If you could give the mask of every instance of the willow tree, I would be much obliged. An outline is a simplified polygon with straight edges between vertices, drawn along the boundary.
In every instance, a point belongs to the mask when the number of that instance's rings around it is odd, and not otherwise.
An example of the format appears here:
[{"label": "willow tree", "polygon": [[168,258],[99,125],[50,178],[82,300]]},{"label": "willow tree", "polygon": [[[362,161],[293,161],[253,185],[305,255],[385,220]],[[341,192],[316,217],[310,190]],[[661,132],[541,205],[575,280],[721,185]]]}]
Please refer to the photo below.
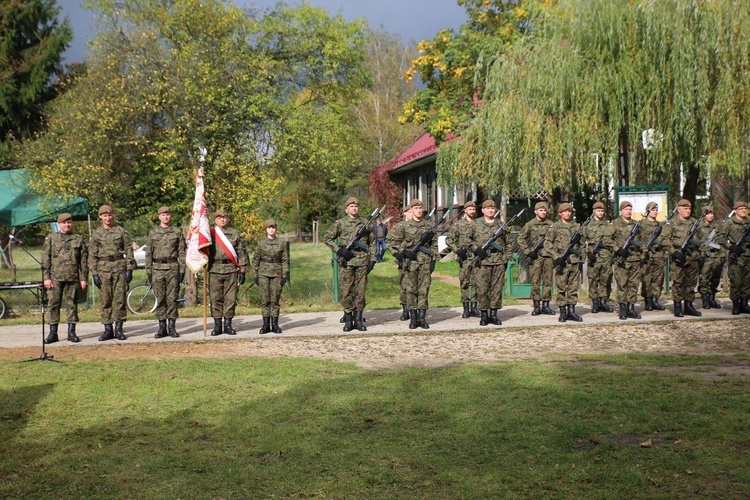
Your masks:
[{"label": "willow tree", "polygon": [[439,151],[439,176],[444,180],[474,181],[505,190],[517,190],[530,195],[542,187],[550,191],[563,186],[596,184],[602,172],[592,155],[602,155],[617,164],[616,181],[622,184],[662,182],[674,178],[681,166],[686,175],[685,197],[694,198],[697,181],[711,172],[740,177],[747,173],[750,126],[750,3],[731,0],[632,0],[617,2],[598,0],[567,0],[540,15],[530,14],[533,35],[498,58],[488,74],[484,104],[459,141],[455,141]]}]

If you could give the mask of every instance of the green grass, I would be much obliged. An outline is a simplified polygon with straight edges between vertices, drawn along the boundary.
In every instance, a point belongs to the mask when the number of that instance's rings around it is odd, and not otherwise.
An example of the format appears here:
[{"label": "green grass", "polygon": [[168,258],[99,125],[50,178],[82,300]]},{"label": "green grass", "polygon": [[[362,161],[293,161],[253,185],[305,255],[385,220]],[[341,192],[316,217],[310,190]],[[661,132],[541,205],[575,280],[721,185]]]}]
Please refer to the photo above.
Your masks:
[{"label": "green grass", "polygon": [[[732,358],[641,356],[631,354],[571,362],[512,361],[485,366],[367,371],[339,363],[298,359],[200,359],[46,363],[14,364],[0,360],[0,498],[258,498],[281,497],[362,498],[693,498],[747,498],[750,493],[750,424],[747,399],[748,376],[707,377],[701,374],[656,369],[694,363],[704,366],[729,362]],[[651,439],[649,449],[639,444]]]}]

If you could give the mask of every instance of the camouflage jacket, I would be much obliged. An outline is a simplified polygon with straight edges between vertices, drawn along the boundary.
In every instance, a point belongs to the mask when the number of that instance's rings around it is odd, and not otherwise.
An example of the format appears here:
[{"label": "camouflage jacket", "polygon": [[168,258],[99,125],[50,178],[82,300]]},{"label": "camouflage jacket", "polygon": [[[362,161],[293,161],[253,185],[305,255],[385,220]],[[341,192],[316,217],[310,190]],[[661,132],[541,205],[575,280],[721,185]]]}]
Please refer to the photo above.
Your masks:
[{"label": "camouflage jacket", "polygon": [[[644,246],[643,251],[646,251],[645,246],[650,240],[654,232],[659,227],[660,222],[656,220],[652,221],[647,218],[644,218],[641,224],[640,231]],[[653,245],[650,257],[664,258],[668,256],[664,243],[664,233],[665,225],[659,238],[657,238],[657,242]]]},{"label": "camouflage jacket", "polygon": [[286,243],[277,238],[272,239],[264,238],[258,244],[251,264],[253,272],[255,276],[276,277],[289,277],[289,255]]},{"label": "camouflage jacket", "polygon": [[722,224],[716,235],[715,242],[728,251],[733,244],[739,244],[744,248],[744,252],[739,257],[739,259],[733,258],[733,260],[740,260],[744,262],[750,260],[750,243],[747,239],[741,240],[743,233],[750,222],[750,218],[740,220],[735,214]]},{"label": "camouflage jacket", "polygon": [[[631,217],[630,221],[626,221],[623,217],[619,217],[613,222],[614,232],[614,251],[621,249],[630,235],[636,223]],[[625,258],[625,262],[639,262],[641,259],[641,251],[642,247],[634,244],[629,247],[629,249],[633,254]],[[642,230],[640,227],[633,240],[643,244],[643,235]],[[662,242],[664,235],[664,231],[662,234]]]},{"label": "camouflage jacket", "polygon": [[[458,252],[458,250],[462,248],[469,249],[472,241],[471,237],[475,220],[469,220],[465,217],[463,217],[451,226],[446,236],[446,245],[454,252]],[[469,252],[467,256],[467,260],[471,260],[475,257]]]},{"label": "camouflage jacket", "polygon": [[240,271],[245,271],[248,265],[248,258],[243,239],[240,232],[234,228],[226,227],[221,230],[231,244],[235,251],[239,268],[232,262],[222,248],[217,242],[218,238],[214,236],[213,241],[209,249],[208,261],[207,268],[208,272],[218,274],[229,274]]},{"label": "camouflage jacket", "polygon": [[[481,266],[489,266],[504,265],[512,258],[513,252],[512,247],[508,244],[509,238],[509,231],[504,231],[493,243],[487,250],[489,256],[481,261]],[[488,223],[484,217],[480,217],[472,223],[471,241],[470,250],[473,252],[477,249],[483,246],[485,242],[489,239],[502,224],[497,218]]]},{"label": "camouflage jacket", "polygon": [[[395,229],[389,232],[386,242],[388,250],[392,253],[402,253],[406,249],[412,249],[419,241],[423,234],[432,228],[432,224],[424,219],[418,220],[414,219],[402,222],[400,230],[396,231]],[[437,237],[435,234],[428,243],[417,250],[418,262],[422,264],[439,258],[437,243]]]},{"label": "camouflage jacket", "polygon": [[147,243],[146,252],[146,270],[175,270],[182,274],[185,272],[185,262],[186,242],[182,231],[172,226],[166,227],[156,226],[150,230]]},{"label": "camouflage jacket", "polygon": [[614,241],[615,229],[612,223],[604,219],[600,220],[593,218],[585,228],[583,232],[583,238],[586,242],[587,252],[592,252],[594,248],[598,243],[601,237],[603,246],[597,252],[596,258],[605,261],[610,261],[616,249],[614,246]]},{"label": "camouflage jacket", "polygon": [[[552,224],[547,236],[544,246],[545,250],[553,259],[557,259],[562,256],[580,225],[572,221],[567,223],[560,220]],[[571,264],[581,263],[583,259],[581,251],[581,240],[574,246],[568,258],[567,262]]]},{"label": "camouflage jacket", "polygon": [[[665,228],[662,234],[662,241],[666,252],[670,255],[675,251],[679,250],[687,235],[691,226],[696,220],[691,217],[685,220],[682,219],[678,216],[672,218],[669,224]],[[686,256],[689,261],[697,260],[700,255],[699,248],[701,246],[690,243],[687,249],[693,253]],[[697,230],[692,240],[697,241],[701,238]]]},{"label": "camouflage jacket", "polygon": [[86,246],[82,235],[72,233],[64,234],[59,232],[50,234],[46,237],[41,250],[41,260],[44,281],[49,279],[59,282],[74,282],[87,281],[89,272]]},{"label": "camouflage jacket", "polygon": [[[541,221],[536,217],[525,224],[519,233],[517,241],[518,244],[524,254],[529,254],[549,231],[553,223],[548,219]],[[539,255],[548,257],[551,255],[544,249],[544,245],[539,251]]]},{"label": "camouflage jacket", "polygon": [[[704,255],[706,252],[716,254],[724,252],[717,238],[720,226],[716,220],[709,222],[703,219],[699,225],[699,228],[695,237],[701,241],[701,251]],[[707,240],[710,234],[715,228],[716,232],[712,243],[720,247],[721,248],[715,248],[713,247],[707,248],[706,245]]]},{"label": "camouflage jacket", "polygon": [[[336,221],[326,232],[323,237],[323,242],[334,252],[338,251],[341,247],[345,248],[352,241],[360,227],[364,225],[367,220],[360,217],[353,218],[348,215]],[[358,241],[354,248],[355,257],[348,261],[347,264],[356,267],[362,267],[367,265],[371,261],[375,261],[376,252],[375,247],[375,239],[370,231],[366,231],[364,236]]]},{"label": "camouflage jacket", "polygon": [[118,225],[108,228],[101,226],[96,229],[92,235],[89,248],[89,267],[92,274],[96,274],[116,272],[121,272],[127,269],[134,270],[136,266],[133,255],[132,240],[126,230]]}]

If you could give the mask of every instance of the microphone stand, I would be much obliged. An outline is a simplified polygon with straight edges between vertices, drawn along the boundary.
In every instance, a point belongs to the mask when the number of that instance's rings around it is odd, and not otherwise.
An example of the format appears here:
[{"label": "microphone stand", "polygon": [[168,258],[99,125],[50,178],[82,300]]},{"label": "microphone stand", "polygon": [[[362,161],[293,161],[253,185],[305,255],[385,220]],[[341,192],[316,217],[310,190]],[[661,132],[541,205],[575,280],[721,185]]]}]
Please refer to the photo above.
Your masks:
[{"label": "microphone stand", "polygon": [[38,361],[47,361],[60,362],[59,360],[55,360],[53,355],[47,355],[45,340],[45,327],[46,323],[45,318],[45,314],[47,303],[47,291],[44,285],[44,272],[47,271],[52,275],[51,270],[47,268],[32,254],[26,248],[15,236],[11,234],[10,239],[16,246],[20,248],[30,257],[39,264],[42,275],[41,287],[39,292],[35,294],[39,301],[41,309],[41,336],[42,352],[39,357],[26,360],[23,362]]}]

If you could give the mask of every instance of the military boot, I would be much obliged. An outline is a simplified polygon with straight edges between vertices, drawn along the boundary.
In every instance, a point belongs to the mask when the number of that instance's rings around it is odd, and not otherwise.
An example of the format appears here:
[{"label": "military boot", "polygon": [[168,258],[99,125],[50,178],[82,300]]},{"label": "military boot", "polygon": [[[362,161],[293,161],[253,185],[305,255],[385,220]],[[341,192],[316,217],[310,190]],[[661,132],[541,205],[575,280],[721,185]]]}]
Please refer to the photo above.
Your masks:
[{"label": "military boot", "polygon": [[363,323],[363,319],[362,317],[363,311],[356,308],[353,312],[353,327],[360,331],[367,331],[367,329]]},{"label": "military boot", "polygon": [[709,304],[711,308],[716,309],[721,309],[722,307],[716,300],[716,295],[717,294],[713,293],[709,295]]},{"label": "military boot", "polygon": [[402,313],[400,319],[402,321],[408,321],[410,318],[410,314],[406,304],[402,304]]},{"label": "military boot", "polygon": [[578,322],[582,322],[583,318],[578,315],[577,314],[575,310],[575,305],[574,304],[571,304],[567,305],[567,319],[572,320]]},{"label": "military boot", "polygon": [[740,312],[744,314],[750,314],[750,306],[748,303],[748,299],[744,298],[746,299],[741,299],[741,305]]},{"label": "military boot", "polygon": [[271,318],[271,330],[272,332],[277,334],[281,334],[282,332],[278,324],[278,316],[274,316],[272,317]]},{"label": "military boot", "polygon": [[481,310],[480,315],[480,326],[485,326],[489,324],[489,320],[488,311],[486,310]]},{"label": "military boot", "polygon": [[627,306],[627,310],[626,314],[628,318],[633,319],[641,319],[641,315],[635,311],[635,304],[633,303],[628,303]]},{"label": "military boot", "polygon": [[675,301],[674,304],[674,316],[677,317],[684,317],[683,311],[682,308],[682,302],[680,301]]},{"label": "military boot", "polygon": [[549,307],[550,301],[548,300],[544,300],[546,301],[542,301],[542,305],[541,312],[543,314],[550,315],[554,315],[555,313],[556,312]]},{"label": "military boot", "polygon": [[473,317],[480,317],[480,313],[478,309],[477,308],[477,302],[471,302],[470,309],[470,316]]},{"label": "military boot", "polygon": [[214,320],[214,327],[210,334],[212,336],[217,336],[222,334],[223,332],[222,318],[213,318]]},{"label": "military boot", "polygon": [[116,321],[114,330],[115,338],[122,341],[126,340],[128,338],[124,335],[123,326],[123,321]]},{"label": "military boot", "polygon": [[114,337],[112,324],[105,324],[104,327],[104,331],[102,335],[97,339],[100,341],[105,341],[113,339]]},{"label": "military boot", "polygon": [[410,318],[410,322],[408,328],[411,329],[415,329],[419,326],[419,322],[417,314],[417,310],[413,309],[412,308],[409,312]]},{"label": "military boot", "polygon": [[592,304],[592,308],[591,312],[594,313],[599,313],[600,311],[600,303],[599,299],[593,299]]},{"label": "military boot", "polygon": [[653,309],[654,310],[660,311],[664,311],[665,307],[658,302],[658,297],[654,296],[655,297],[651,297],[651,301]]},{"label": "military boot", "polygon": [[699,317],[703,315],[700,311],[696,310],[693,304],[693,301],[689,301],[685,300],[684,303],[684,315],[688,316],[692,316]]},{"label": "military boot", "polygon": [[74,323],[69,323],[68,326],[68,341],[75,343],[81,342],[79,338],[76,334],[76,324]]},{"label": "military boot", "polygon": [[167,321],[165,320],[158,320],[159,326],[157,333],[155,334],[155,338],[160,339],[158,338],[163,338],[167,336]]},{"label": "military boot", "polygon": [[235,329],[233,327],[232,322],[233,318],[229,317],[225,317],[224,319],[224,323],[223,328],[225,334],[230,335],[236,335],[237,333]]},{"label": "military boot", "polygon": [[701,294],[702,304],[702,309],[711,309],[709,295],[707,294]]},{"label": "military boot", "polygon": [[419,326],[424,329],[429,329],[430,327],[426,319],[426,311],[425,309],[422,309],[418,310],[418,318]]},{"label": "military boot", "polygon": [[601,298],[600,301],[600,311],[611,313],[615,311],[607,304],[607,299],[605,298]]},{"label": "military boot", "polygon": [[343,314],[345,315],[340,318],[340,323],[345,323],[346,315],[346,313]]},{"label": "military boot", "polygon": [[537,300],[533,299],[533,309],[531,313],[532,316],[537,316],[542,313],[541,312],[540,304],[540,300]]},{"label": "military boot", "polygon": [[352,330],[353,328],[353,322],[352,313],[350,312],[345,312],[344,317],[344,325],[343,330],[344,332],[348,332]]},{"label": "military boot", "polygon": [[645,308],[645,311],[652,311],[654,310],[653,305],[653,303],[650,297],[644,299]]},{"label": "military boot", "polygon": [[270,332],[271,331],[270,322],[270,317],[263,317],[262,319],[263,323],[261,329],[259,330],[259,334],[266,334]]},{"label": "military boot", "polygon": [[566,322],[567,320],[567,307],[563,305],[564,306],[559,306],[559,316],[558,321],[561,322]]},{"label": "military boot", "polygon": [[619,319],[622,320],[627,320],[627,304],[623,303],[619,303]]},{"label": "military boot", "polygon": [[169,336],[173,338],[177,338],[180,336],[176,330],[176,318],[168,318],[168,332]]},{"label": "military boot", "polygon": [[45,344],[51,344],[59,341],[58,334],[58,324],[50,324],[49,327],[49,333],[47,337],[44,341]]},{"label": "military boot", "polygon": [[495,325],[501,325],[502,323],[500,319],[499,319],[497,315],[498,309],[496,308],[490,308],[489,322]]},{"label": "military boot", "polygon": [[463,312],[461,317],[464,318],[469,318],[470,316],[470,307],[469,302],[464,302],[463,305]]},{"label": "military boot", "polygon": [[731,314],[734,315],[739,315],[741,312],[741,301],[739,300],[732,300],[733,305]]}]

